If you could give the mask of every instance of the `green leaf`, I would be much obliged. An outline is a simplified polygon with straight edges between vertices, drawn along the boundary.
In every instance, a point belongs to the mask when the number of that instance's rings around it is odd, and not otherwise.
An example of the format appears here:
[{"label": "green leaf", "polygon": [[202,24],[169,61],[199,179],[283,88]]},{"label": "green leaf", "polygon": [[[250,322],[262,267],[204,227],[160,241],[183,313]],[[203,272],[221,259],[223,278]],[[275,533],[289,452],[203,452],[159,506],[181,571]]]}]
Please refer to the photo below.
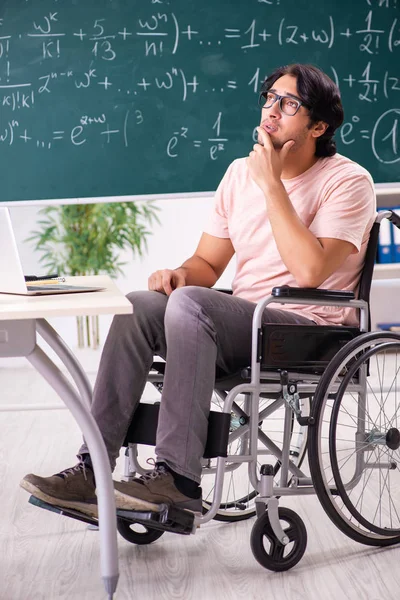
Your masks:
[{"label": "green leaf", "polygon": [[57,206],[46,207],[39,212],[43,216],[36,224],[37,229],[31,232],[26,241],[35,243],[34,249],[42,254],[40,260],[46,267],[66,275],[93,274],[105,273],[113,277],[124,272],[122,268],[126,263],[120,262],[118,258],[120,251],[130,248],[133,255],[142,256],[146,249],[152,223],[160,223],[157,213],[159,209],[152,201],[147,203],[124,202],[118,203]]}]

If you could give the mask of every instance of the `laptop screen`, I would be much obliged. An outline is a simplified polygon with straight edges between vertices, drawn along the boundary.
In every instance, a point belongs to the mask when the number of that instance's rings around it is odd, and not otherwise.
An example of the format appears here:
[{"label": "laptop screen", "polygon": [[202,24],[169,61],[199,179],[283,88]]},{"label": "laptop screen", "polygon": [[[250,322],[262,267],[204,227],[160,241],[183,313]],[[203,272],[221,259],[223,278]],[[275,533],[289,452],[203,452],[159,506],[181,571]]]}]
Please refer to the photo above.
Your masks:
[{"label": "laptop screen", "polygon": [[9,211],[7,208],[0,208],[0,292],[11,293],[26,293],[27,289],[19,256],[16,242],[12,227]]}]

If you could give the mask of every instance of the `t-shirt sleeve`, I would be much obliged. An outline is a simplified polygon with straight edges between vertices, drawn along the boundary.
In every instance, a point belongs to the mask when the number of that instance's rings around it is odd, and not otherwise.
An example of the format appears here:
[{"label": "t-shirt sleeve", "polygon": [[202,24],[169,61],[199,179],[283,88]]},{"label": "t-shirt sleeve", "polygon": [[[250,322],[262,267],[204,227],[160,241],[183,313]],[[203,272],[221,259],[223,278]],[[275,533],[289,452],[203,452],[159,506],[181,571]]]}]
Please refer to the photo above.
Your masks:
[{"label": "t-shirt sleeve", "polygon": [[217,189],[215,194],[214,205],[207,223],[204,232],[219,238],[230,238],[228,220],[229,201],[233,175],[233,162],[228,168]]},{"label": "t-shirt sleeve", "polygon": [[338,183],[334,182],[314,218],[309,228],[312,233],[318,238],[333,238],[342,240],[352,243],[359,252],[364,236],[368,234],[370,226],[376,211],[376,204],[375,193],[372,181],[366,174],[352,174],[342,174]]}]

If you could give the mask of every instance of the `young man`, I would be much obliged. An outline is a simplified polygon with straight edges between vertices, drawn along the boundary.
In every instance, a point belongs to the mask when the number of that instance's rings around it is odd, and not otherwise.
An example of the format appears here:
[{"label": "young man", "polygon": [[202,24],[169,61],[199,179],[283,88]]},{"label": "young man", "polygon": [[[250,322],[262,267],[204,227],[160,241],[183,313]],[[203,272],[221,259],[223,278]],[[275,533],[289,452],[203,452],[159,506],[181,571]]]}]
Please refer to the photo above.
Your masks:
[{"label": "young man", "polygon": [[[115,316],[106,342],[94,391],[92,412],[103,436],[113,470],[127,430],[143,391],[154,353],[167,359],[157,435],[156,466],[150,475],[128,483],[115,483],[116,507],[127,509],[152,509],[156,503],[166,502],[194,511],[201,511],[201,463],[207,435],[208,418],[216,368],[227,374],[249,365],[251,353],[251,324],[256,301],[269,294],[273,286],[286,284],[296,286],[356,290],[375,213],[374,183],[367,171],[352,161],[337,154],[333,135],[344,119],[339,90],[325,74],[310,65],[292,65],[277,70],[264,82],[260,96],[262,109],[258,140],[249,156],[232,162],[217,191],[214,210],[193,256],[177,269],[157,271],[149,277],[149,291],[130,293],[128,297],[135,307],[133,315]],[[24,489],[51,504],[73,508],[92,515],[97,515],[94,477],[87,447],[82,445],[78,465],[51,477],[26,476],[21,483]],[[288,305],[264,310],[264,322],[292,324],[355,324],[357,316],[347,308]],[[237,265],[232,296],[211,290],[236,252]]]}]

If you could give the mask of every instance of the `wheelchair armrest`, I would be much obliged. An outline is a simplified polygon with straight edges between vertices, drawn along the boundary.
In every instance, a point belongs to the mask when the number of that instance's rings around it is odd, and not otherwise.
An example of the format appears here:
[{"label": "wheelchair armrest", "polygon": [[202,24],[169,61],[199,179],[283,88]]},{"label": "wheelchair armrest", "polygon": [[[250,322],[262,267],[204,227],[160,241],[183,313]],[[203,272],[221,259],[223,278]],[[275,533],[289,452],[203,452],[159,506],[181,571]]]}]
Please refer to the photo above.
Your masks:
[{"label": "wheelchair armrest", "polygon": [[355,299],[354,291],[331,290],[316,288],[302,288],[283,285],[272,289],[271,295],[280,298],[299,298],[305,300],[322,300],[347,301]]}]

